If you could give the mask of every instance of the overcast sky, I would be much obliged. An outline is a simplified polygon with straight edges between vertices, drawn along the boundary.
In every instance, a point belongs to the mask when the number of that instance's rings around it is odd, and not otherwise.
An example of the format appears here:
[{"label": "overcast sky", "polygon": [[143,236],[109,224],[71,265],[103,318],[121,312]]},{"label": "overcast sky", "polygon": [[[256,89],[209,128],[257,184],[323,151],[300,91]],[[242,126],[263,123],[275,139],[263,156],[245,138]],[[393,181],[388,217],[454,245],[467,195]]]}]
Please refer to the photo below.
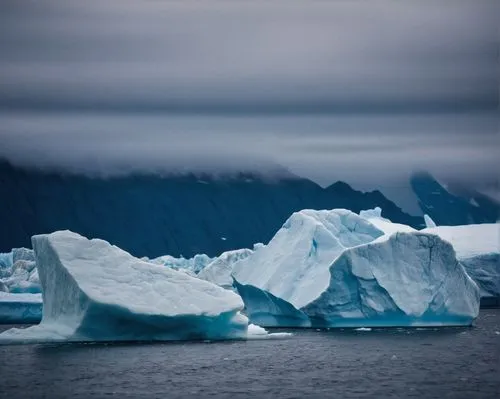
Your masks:
[{"label": "overcast sky", "polygon": [[479,179],[491,181],[498,151],[499,55],[499,1],[422,1],[240,2],[88,1],[36,1],[2,0],[0,10],[0,155],[21,163],[57,165],[73,169],[162,168],[203,164],[201,158],[212,164],[265,163],[263,159],[281,163],[324,184],[339,178],[364,183],[404,176],[412,169],[426,168],[447,174],[464,175],[470,182]]}]

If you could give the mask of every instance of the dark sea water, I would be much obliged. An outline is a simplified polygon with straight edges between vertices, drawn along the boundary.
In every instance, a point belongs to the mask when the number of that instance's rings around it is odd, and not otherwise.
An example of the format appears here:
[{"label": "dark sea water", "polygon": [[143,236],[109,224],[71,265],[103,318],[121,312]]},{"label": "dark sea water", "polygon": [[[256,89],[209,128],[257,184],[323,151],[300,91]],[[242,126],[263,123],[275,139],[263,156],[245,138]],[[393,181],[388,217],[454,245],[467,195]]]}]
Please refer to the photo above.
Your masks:
[{"label": "dark sea water", "polygon": [[474,328],[372,330],[368,331],[338,330],[325,331],[307,330],[294,331],[292,338],[242,341],[236,342],[141,344],[88,344],[0,346],[0,398],[79,398],[100,397],[139,398],[197,398],[201,397],[226,398],[331,398],[371,397],[476,398],[500,398],[500,310],[483,310]]}]

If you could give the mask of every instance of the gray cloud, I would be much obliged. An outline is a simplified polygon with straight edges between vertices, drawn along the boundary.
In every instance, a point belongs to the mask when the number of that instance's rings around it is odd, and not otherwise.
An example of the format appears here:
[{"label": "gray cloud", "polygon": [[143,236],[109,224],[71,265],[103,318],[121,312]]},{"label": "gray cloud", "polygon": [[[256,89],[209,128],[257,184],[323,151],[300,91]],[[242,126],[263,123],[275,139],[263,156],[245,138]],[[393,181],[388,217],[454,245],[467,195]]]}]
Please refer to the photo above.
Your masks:
[{"label": "gray cloud", "polygon": [[267,170],[277,162],[324,185],[341,178],[360,188],[401,188],[414,169],[427,169],[443,177],[457,178],[474,186],[495,184],[499,156],[498,135],[499,62],[498,1],[466,1],[400,2],[388,1],[366,2],[235,2],[91,1],[67,2],[60,1],[26,2],[5,0],[0,5],[0,156],[19,164],[62,168],[78,172],[114,174],[147,169],[161,172],[190,169],[217,171],[244,168]]},{"label": "gray cloud", "polygon": [[29,2],[7,1],[2,3],[0,46],[1,106],[13,108],[46,108],[151,110],[248,111],[376,111],[493,108],[498,102],[498,46],[496,5],[494,1],[456,2],[451,7],[448,1],[426,2],[319,2],[312,4],[281,2],[245,4],[223,2],[187,3],[120,1],[105,0],[84,2]]}]

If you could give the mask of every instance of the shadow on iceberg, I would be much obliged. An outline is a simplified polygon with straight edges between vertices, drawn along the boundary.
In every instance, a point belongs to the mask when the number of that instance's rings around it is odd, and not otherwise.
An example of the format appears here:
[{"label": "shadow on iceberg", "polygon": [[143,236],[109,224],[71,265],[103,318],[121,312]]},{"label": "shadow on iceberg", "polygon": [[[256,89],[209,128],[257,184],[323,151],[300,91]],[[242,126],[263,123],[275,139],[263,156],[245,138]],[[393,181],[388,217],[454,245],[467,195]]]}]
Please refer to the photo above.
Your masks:
[{"label": "shadow on iceberg", "polygon": [[90,240],[68,230],[45,235],[34,236],[32,240],[39,276],[43,291],[43,317],[40,325],[24,329],[12,329],[0,334],[0,342],[84,341],[210,340],[247,338],[248,319],[240,313],[243,304],[239,296],[213,284],[167,268],[142,261],[105,241],[96,239]]}]

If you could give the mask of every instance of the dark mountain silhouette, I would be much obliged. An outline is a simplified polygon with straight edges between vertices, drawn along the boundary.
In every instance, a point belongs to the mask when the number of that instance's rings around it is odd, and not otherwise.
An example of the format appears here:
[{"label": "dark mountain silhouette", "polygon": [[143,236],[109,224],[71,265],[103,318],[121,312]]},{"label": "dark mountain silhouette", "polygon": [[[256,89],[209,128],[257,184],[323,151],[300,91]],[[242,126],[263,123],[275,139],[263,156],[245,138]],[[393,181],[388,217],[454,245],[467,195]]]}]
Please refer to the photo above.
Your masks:
[{"label": "dark mountain silhouette", "polygon": [[454,191],[452,192],[444,187],[428,172],[419,172],[412,175],[410,182],[413,189],[419,200],[419,205],[423,212],[427,214],[439,225],[460,225],[478,223],[493,223],[497,221],[500,215],[500,206],[497,202],[482,194],[475,191],[454,185]]},{"label": "dark mountain silhouette", "polygon": [[352,189],[347,183],[338,182],[324,189],[310,180],[291,175],[273,180],[251,173],[240,173],[217,178],[207,175],[202,176],[193,174],[162,176],[151,174],[139,174],[109,178],[92,178],[87,176],[52,172],[23,168],[1,161],[0,169],[0,251],[9,251],[12,247],[30,246],[30,236],[66,228],[89,237],[104,239],[136,255],[153,257],[166,254],[189,257],[197,253],[205,253],[212,256],[227,250],[251,246],[257,242],[267,243],[292,212],[306,208],[323,209],[346,208],[356,212],[377,206],[382,207],[384,216],[396,222],[422,227],[422,218],[408,215],[377,191],[365,193]]}]

